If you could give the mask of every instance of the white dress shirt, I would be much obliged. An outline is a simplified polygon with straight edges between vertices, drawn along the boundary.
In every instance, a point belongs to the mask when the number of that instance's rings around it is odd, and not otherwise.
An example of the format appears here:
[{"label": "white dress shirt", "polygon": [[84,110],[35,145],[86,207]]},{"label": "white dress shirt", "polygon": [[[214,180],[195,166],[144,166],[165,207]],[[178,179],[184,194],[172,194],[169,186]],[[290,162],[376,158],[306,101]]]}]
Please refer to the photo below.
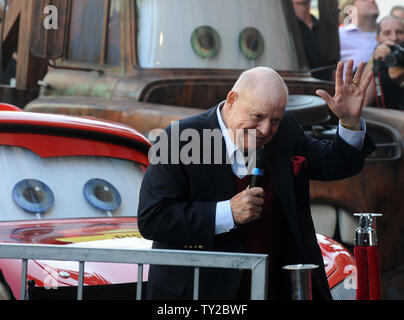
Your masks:
[{"label": "white dress shirt", "polygon": [[[224,123],[220,111],[225,102],[222,102],[217,109],[217,116],[221,131],[225,141],[226,150],[231,164],[232,172],[241,179],[247,174],[247,169],[242,152],[238,148],[229,135],[227,128]],[[228,232],[235,227],[230,203],[230,199],[225,201],[217,202],[216,208],[215,229],[215,234],[220,234]],[[352,131],[345,128],[339,123],[339,135],[345,142],[359,150],[362,149],[364,141],[366,129],[366,124],[361,118],[361,131]],[[252,162],[250,158],[249,165]]]},{"label": "white dress shirt", "polygon": [[[346,62],[351,59],[354,60],[354,64],[353,71],[357,68],[360,62],[367,63],[370,59],[377,45],[376,36],[376,32],[365,32],[361,30],[354,24],[350,24],[339,27],[340,48],[340,60]],[[344,73],[344,80],[345,78],[345,71]]]}]

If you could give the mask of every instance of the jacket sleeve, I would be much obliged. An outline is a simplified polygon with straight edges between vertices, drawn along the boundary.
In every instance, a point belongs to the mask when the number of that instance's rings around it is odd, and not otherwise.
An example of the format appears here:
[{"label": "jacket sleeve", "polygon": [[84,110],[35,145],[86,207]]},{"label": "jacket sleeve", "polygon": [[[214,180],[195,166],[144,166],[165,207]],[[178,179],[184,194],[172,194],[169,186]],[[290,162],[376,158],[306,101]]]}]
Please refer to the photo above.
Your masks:
[{"label": "jacket sleeve", "polygon": [[309,179],[327,181],[347,178],[357,174],[362,170],[366,157],[375,150],[375,146],[371,138],[366,134],[362,150],[358,150],[344,141],[337,132],[332,140],[317,140],[304,133],[302,128],[293,116],[292,118],[295,123],[295,128],[300,131],[300,136],[304,138],[303,144],[305,147],[303,151],[306,155],[308,163],[309,175]]},{"label": "jacket sleeve", "polygon": [[362,150],[358,150],[345,142],[337,133],[332,141],[316,140],[306,135],[305,138],[307,142],[307,150],[310,179],[317,180],[323,180],[327,181],[347,178],[358,174],[363,168],[366,157],[374,150],[374,146],[373,142],[368,135],[366,135],[364,145]]}]

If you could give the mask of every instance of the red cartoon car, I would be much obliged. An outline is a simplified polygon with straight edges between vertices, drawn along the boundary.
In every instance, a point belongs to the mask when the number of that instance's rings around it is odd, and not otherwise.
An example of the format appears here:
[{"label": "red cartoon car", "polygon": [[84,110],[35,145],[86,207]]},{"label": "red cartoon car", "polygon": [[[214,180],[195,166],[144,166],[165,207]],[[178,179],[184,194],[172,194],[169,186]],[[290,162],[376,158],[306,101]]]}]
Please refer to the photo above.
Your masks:
[{"label": "red cartoon car", "polygon": [[[91,118],[27,112],[10,105],[2,105],[0,113],[0,173],[1,179],[0,242],[7,243],[52,244],[67,246],[84,245],[88,247],[131,248],[151,248],[151,242],[142,238],[137,227],[137,213],[138,195],[144,171],[148,164],[148,150],[151,144],[133,128],[120,124]],[[28,260],[28,299],[75,299],[78,277],[78,264],[74,262]],[[85,267],[84,290],[84,299],[134,299],[137,271],[137,265],[94,263],[88,262]],[[350,252],[332,239],[318,234],[318,241],[322,250],[328,279],[334,298],[343,299],[354,299],[353,278],[355,274],[355,262]],[[21,287],[21,261],[0,258],[0,268],[11,291],[10,296],[19,299]],[[142,280],[147,282],[147,267]]]}]

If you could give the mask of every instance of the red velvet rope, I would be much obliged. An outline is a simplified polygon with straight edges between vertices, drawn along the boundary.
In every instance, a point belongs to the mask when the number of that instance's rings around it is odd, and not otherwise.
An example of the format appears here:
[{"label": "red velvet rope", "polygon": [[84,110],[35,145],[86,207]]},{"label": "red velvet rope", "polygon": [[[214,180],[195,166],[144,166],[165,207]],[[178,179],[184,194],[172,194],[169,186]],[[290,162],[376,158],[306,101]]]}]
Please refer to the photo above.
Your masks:
[{"label": "red velvet rope", "polygon": [[369,282],[369,300],[380,300],[381,296],[381,289],[380,272],[380,268],[378,248],[375,246],[371,246],[367,248],[368,272]]},{"label": "red velvet rope", "polygon": [[354,254],[356,263],[357,271],[357,283],[356,296],[356,300],[369,300],[368,279],[367,256],[367,252],[366,247],[362,246],[356,246],[354,249]]},{"label": "red velvet rope", "polygon": [[357,270],[357,281],[356,300],[380,300],[381,296],[380,266],[378,250],[377,246],[357,246],[354,248],[354,252]]}]

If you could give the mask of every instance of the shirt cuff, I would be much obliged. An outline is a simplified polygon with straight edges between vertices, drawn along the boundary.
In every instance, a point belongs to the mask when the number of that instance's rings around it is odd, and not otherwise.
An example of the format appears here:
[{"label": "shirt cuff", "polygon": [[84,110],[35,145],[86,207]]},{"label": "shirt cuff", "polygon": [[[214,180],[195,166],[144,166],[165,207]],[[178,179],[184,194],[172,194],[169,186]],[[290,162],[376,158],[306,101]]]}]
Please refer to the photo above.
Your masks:
[{"label": "shirt cuff", "polygon": [[339,131],[338,131],[340,136],[345,142],[358,150],[362,150],[364,143],[366,131],[366,124],[364,120],[360,118],[360,131],[349,130],[341,125],[341,122],[339,122]]},{"label": "shirt cuff", "polygon": [[217,202],[216,208],[215,227],[215,233],[216,235],[228,232],[235,227],[233,216],[230,203],[230,200],[225,200],[227,201]]}]

